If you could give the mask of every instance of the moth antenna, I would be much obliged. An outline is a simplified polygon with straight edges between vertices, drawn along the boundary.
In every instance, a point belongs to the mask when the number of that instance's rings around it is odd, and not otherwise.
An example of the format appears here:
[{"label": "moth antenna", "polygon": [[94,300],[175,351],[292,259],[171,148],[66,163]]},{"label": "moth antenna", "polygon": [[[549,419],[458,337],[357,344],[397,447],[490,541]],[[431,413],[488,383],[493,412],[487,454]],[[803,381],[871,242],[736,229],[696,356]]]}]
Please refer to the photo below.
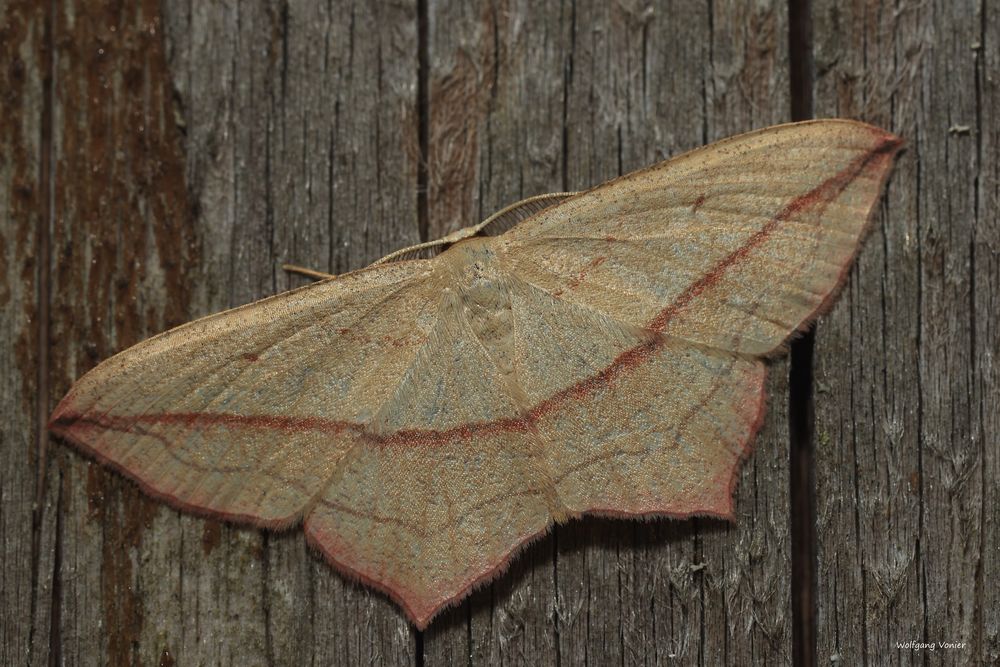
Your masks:
[{"label": "moth antenna", "polygon": [[412,259],[411,255],[416,256],[422,250],[450,244],[454,241],[448,237],[421,243],[399,249],[373,262],[372,266],[388,263],[405,259]]},{"label": "moth antenna", "polygon": [[563,192],[549,193],[532,196],[521,200],[507,206],[493,214],[474,227],[475,231],[484,235],[495,236],[502,234],[527,218],[574,195],[581,193],[574,191],[572,192]]},{"label": "moth antenna", "polygon": [[[443,237],[399,249],[375,261],[372,266],[397,261],[419,258],[423,256],[431,256],[426,251],[450,245],[458,241],[481,234],[495,236],[506,231],[528,217],[579,193],[575,192],[561,192],[536,195],[511,204],[490,216],[478,224],[460,229]],[[490,233],[485,232],[488,228]]]},{"label": "moth antenna", "polygon": [[300,274],[317,280],[323,280],[335,278],[337,275],[322,272],[291,264],[283,264],[282,269],[287,272]]}]

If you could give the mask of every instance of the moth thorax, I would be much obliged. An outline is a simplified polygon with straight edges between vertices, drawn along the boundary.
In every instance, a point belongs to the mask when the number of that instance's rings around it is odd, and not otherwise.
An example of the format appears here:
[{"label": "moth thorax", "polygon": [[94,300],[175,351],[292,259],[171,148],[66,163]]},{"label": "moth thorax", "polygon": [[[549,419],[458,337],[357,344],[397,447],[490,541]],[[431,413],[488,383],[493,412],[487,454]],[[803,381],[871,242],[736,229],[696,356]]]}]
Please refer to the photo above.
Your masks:
[{"label": "moth thorax", "polygon": [[462,313],[476,337],[480,340],[501,372],[506,374],[512,372],[514,338],[513,337],[513,318],[510,292],[504,280],[492,277],[480,276],[470,284],[465,285],[460,294]]},{"label": "moth thorax", "polygon": [[482,237],[475,237],[460,241],[446,250],[441,256],[454,274],[458,283],[465,283],[473,281],[485,273],[492,273],[490,265],[495,261],[494,243],[493,239]]}]

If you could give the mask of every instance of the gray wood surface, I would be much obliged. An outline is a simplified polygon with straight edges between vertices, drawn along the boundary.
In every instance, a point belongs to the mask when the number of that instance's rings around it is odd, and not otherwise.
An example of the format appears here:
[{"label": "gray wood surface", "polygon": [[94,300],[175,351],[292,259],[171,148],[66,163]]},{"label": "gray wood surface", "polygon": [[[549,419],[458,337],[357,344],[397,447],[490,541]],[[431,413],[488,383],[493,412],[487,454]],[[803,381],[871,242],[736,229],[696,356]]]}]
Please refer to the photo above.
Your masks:
[{"label": "gray wood surface", "polygon": [[[429,18],[429,232],[433,238],[487,215],[504,204],[539,192],[582,189],[720,137],[785,120],[788,103],[784,4],[763,2],[754,10],[713,18],[705,3],[545,3],[539,11],[528,11],[538,3],[432,2]],[[463,660],[510,664],[564,663],[659,664],[675,659],[695,663],[787,662],[790,641],[786,399],[786,363],[776,363],[770,384],[772,411],[739,487],[738,525],[711,520],[630,522],[589,518],[560,527],[531,547],[505,578],[481,591],[429,629],[425,639],[427,665]]]},{"label": "gray wood surface", "polygon": [[[877,663],[985,664],[1000,661],[1000,607],[997,479],[1000,460],[995,427],[1000,406],[997,333],[1000,227],[997,210],[998,52],[996,7],[951,2],[874,6],[819,0],[814,3],[817,73],[817,114],[858,117],[895,131],[907,140],[879,215],[840,302],[818,326],[816,360],[818,555],[818,658],[821,663],[838,659],[844,664]],[[965,643],[963,649],[897,650],[897,641]]]},{"label": "gray wood surface", "polygon": [[52,492],[45,494],[40,504],[38,473],[46,467],[39,459],[39,442],[45,442],[38,424],[39,415],[48,408],[37,387],[43,361],[38,358],[41,280],[48,280],[38,229],[48,221],[48,183],[39,177],[50,153],[43,137],[44,80],[51,68],[44,45],[44,11],[28,2],[2,2],[4,19],[0,23],[0,101],[0,300],[0,504],[0,538],[3,544],[0,565],[0,664],[22,664],[33,659],[43,663],[48,655],[48,628],[53,609],[51,605],[54,558]]},{"label": "gray wood surface", "polygon": [[[305,544],[300,532],[266,533],[187,516],[144,497],[134,485],[45,436],[40,423],[74,380],[100,360],[170,326],[305,283],[279,270],[286,261],[336,273],[358,268],[394,249],[477,221],[507,203],[540,192],[583,188],[724,136],[790,119],[789,24],[785,2],[530,2],[522,0],[348,2],[0,1],[0,499],[0,664],[564,664],[788,664],[792,651],[791,562],[787,361],[772,364],[768,419],[737,487],[737,522],[581,520],[560,527],[527,548],[507,572],[417,634],[388,599],[337,575]],[[817,553],[816,651],[820,664],[977,664],[1000,661],[1000,535],[997,491],[1000,269],[999,18],[983,4],[813,1],[816,115],[863,118],[897,132],[908,141],[872,232],[839,302],[818,324],[815,361]],[[908,640],[966,642],[965,649],[918,651],[894,648]]]}]

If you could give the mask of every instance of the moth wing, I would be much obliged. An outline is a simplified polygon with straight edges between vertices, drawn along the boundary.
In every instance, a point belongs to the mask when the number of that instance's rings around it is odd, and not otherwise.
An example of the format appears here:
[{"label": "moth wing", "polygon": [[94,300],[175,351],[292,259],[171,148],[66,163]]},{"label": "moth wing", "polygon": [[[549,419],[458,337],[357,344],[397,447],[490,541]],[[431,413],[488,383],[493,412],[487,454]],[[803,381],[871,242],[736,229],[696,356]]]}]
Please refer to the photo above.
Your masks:
[{"label": "moth wing", "polygon": [[524,407],[501,370],[503,363],[474,332],[462,299],[448,288],[443,298],[442,311],[430,339],[404,374],[394,394],[370,425],[370,435],[344,459],[343,465],[305,520],[306,537],[336,566],[391,595],[420,629],[443,607],[462,598],[475,585],[496,576],[525,540],[546,530],[558,508],[545,468],[539,441],[525,419]]},{"label": "moth wing", "polygon": [[559,298],[593,309],[628,323],[718,349],[754,355],[770,354],[820,310],[845,276],[901,142],[891,134],[860,122],[827,120],[777,126],[724,140],[604,184],[533,216],[502,236],[502,255],[509,272]]},{"label": "moth wing", "polygon": [[408,262],[362,270],[188,323],[138,344],[101,363],[78,380],[51,417],[50,430],[137,481],[147,492],[185,509],[252,524],[277,527],[296,522],[361,436],[361,427],[387,399],[433,327],[440,295],[427,262]]},{"label": "moth wing", "polygon": [[[750,355],[768,353],[816,310],[841,279],[899,141],[889,135],[857,123],[816,123],[773,129],[735,138],[616,181],[542,211],[490,242],[495,287],[471,295],[431,277],[434,260],[383,265],[190,324],[121,353],[82,378],[55,412],[52,429],[134,477],[151,492],[180,506],[257,524],[286,525],[304,516],[307,536],[335,565],[388,592],[422,628],[438,610],[502,569],[517,547],[558,520],[584,512],[616,514],[731,514],[731,489],[738,463],[760,421],[764,367]],[[477,298],[486,313],[509,313],[509,320],[477,316]],[[832,269],[820,258],[829,251]]]},{"label": "moth wing", "polygon": [[600,312],[556,297],[515,277],[512,304],[516,344],[514,374],[532,406],[529,415],[534,434],[543,444],[541,465],[565,514],[572,516],[588,513],[622,516],[661,515],[684,517],[696,514],[732,517],[732,490],[738,468],[763,417],[765,367],[762,361],[724,351],[703,347],[623,323]]}]

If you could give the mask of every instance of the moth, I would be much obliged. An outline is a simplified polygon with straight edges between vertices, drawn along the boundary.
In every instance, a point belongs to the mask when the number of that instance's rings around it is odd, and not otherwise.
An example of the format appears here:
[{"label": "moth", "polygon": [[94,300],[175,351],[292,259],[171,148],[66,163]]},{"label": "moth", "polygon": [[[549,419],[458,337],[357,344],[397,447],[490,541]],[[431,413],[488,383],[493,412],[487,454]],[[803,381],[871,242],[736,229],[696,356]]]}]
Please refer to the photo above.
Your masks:
[{"label": "moth", "polygon": [[[50,431],[135,481],[149,494],[181,510],[278,531],[301,526],[308,540],[337,570],[389,594],[418,628],[502,570],[519,549],[557,524],[588,513],[619,517],[703,515],[733,519],[733,487],[763,415],[766,362],[826,307],[848,272],[902,140],[863,122],[826,120],[771,127],[714,143],[578,194],[535,197],[481,224],[390,256],[387,261],[177,327],[115,355],[80,378],[51,415]],[[486,226],[501,219],[518,223],[499,235],[483,236]],[[405,258],[435,245],[446,249],[432,257]]]}]

